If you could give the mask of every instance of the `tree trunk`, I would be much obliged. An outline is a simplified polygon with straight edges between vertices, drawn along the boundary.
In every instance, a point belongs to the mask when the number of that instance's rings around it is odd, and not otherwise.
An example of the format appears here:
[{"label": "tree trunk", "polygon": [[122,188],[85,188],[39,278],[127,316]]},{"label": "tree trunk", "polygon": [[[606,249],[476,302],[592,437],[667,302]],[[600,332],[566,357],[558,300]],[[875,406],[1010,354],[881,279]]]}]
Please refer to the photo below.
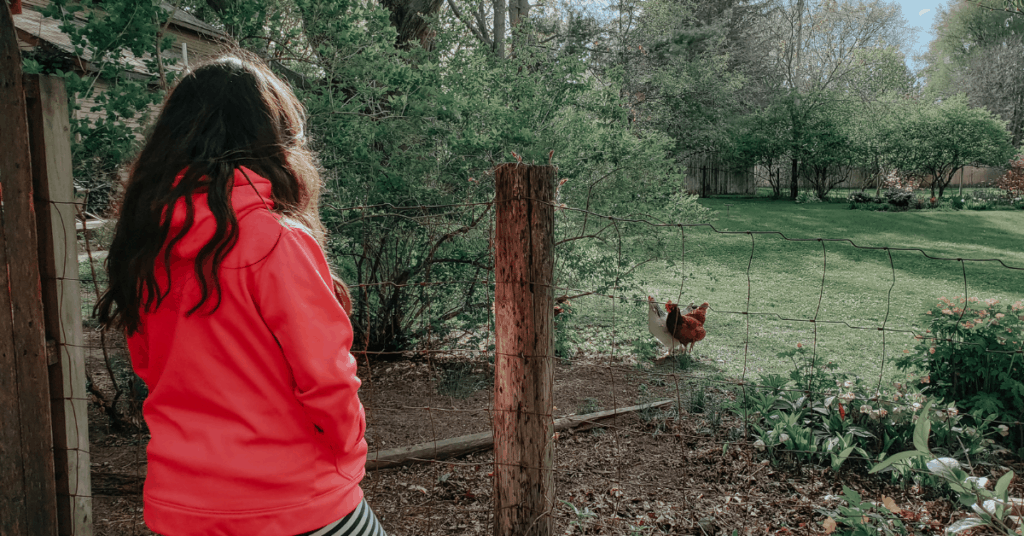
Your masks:
[{"label": "tree trunk", "polygon": [[493,22],[494,26],[493,31],[493,45],[495,55],[500,59],[504,59],[505,45],[505,22],[506,4],[505,0],[493,0],[493,13],[494,11]]},{"label": "tree trunk", "polygon": [[791,160],[791,171],[790,192],[790,196],[792,200],[796,200],[798,193],[798,160],[794,156]]},{"label": "tree trunk", "polygon": [[1024,131],[1024,90],[1018,94],[1017,102],[1014,107],[1014,109],[1010,124],[1012,138],[1011,143],[1014,148],[1020,148]]},{"label": "tree trunk", "polygon": [[430,27],[424,16],[430,16],[436,14],[444,3],[444,0],[381,0],[381,5],[385,7],[391,12],[390,19],[391,24],[397,30],[396,46],[400,48],[408,48],[413,41],[419,41],[423,48],[429,50],[433,48],[435,32]]}]

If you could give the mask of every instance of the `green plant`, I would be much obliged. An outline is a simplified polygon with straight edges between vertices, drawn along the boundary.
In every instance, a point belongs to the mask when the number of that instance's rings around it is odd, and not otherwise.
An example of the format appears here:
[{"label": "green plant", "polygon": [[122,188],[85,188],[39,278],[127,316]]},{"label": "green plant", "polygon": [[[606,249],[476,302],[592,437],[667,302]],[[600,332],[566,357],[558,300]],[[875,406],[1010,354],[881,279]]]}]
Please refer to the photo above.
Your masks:
[{"label": "green plant", "polygon": [[845,528],[837,533],[844,536],[876,536],[881,533],[888,536],[897,535],[908,535],[919,534],[909,530],[898,516],[883,505],[865,501],[858,492],[844,485],[843,494],[846,500],[846,506],[839,505],[835,510],[823,509],[817,510],[822,514],[826,515],[838,525]]},{"label": "green plant", "polygon": [[961,296],[948,299],[944,297],[924,314],[931,325],[924,334],[917,336],[916,352],[907,354],[897,359],[896,364],[900,369],[924,372],[922,383],[932,395],[954,401],[968,412],[977,410],[984,414],[994,414],[1002,421],[1018,421],[1024,419],[1024,367],[1021,363],[1024,350],[1024,305],[1019,301],[1012,304],[1002,304],[996,299],[981,300],[975,297],[966,298]]},{"label": "green plant", "polygon": [[822,202],[822,199],[818,197],[817,193],[813,191],[804,190],[799,193],[795,201],[797,203],[818,203]]},{"label": "green plant", "polygon": [[908,190],[900,188],[890,188],[885,191],[884,196],[890,205],[898,207],[908,207],[914,198],[914,194],[912,190]]},{"label": "green plant", "polygon": [[1024,501],[1015,498],[1012,502],[1008,496],[1009,485],[1014,476],[1013,471],[1008,471],[1002,475],[995,485],[994,492],[986,488],[987,478],[972,477],[966,472],[962,470],[960,462],[954,458],[934,456],[929,447],[929,438],[931,430],[930,404],[926,404],[916,424],[914,432],[914,449],[896,454],[873,466],[869,473],[876,473],[894,465],[916,459],[925,460],[928,471],[943,482],[958,498],[961,505],[970,506],[977,515],[966,518],[948,527],[946,533],[957,533],[974,527],[987,526],[1009,536],[1019,535],[1024,529],[1024,519],[1010,515],[1016,505],[1024,505]]},{"label": "green plant", "polygon": [[555,354],[564,364],[568,364],[577,351],[582,338],[579,333],[579,326],[573,321],[577,313],[575,307],[571,307],[569,301],[563,303],[558,305],[558,312],[555,316],[554,325],[555,330],[554,343],[554,350]]},{"label": "green plant", "polygon": [[688,411],[691,413],[703,413],[706,408],[707,396],[705,386],[700,383],[690,390],[688,400]]}]

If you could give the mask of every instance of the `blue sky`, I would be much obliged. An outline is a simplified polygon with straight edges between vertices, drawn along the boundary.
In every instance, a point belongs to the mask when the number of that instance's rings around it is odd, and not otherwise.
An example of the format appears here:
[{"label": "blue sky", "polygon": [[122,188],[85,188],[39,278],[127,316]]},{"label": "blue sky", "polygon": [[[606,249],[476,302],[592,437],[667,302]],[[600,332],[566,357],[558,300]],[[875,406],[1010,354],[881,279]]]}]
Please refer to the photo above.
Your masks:
[{"label": "blue sky", "polygon": [[[945,4],[946,0],[897,0],[902,8],[903,16],[908,22],[908,26],[918,29],[916,39],[911,45],[912,55],[921,53],[927,50],[928,44],[933,38],[932,27],[936,10],[939,6]],[[923,10],[929,10],[923,14],[919,14]]]}]

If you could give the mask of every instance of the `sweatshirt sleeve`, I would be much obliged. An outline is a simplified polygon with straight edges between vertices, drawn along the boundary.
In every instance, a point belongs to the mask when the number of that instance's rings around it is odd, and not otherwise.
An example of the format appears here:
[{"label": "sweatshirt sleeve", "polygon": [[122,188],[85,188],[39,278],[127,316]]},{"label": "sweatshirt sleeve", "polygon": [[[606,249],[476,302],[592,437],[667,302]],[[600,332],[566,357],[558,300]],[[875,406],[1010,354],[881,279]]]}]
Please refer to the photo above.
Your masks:
[{"label": "sweatshirt sleeve", "polygon": [[296,397],[312,422],[325,436],[336,455],[343,456],[360,448],[365,428],[364,410],[358,396],[360,381],[356,375],[357,365],[350,351],[353,333],[349,318],[334,296],[332,279],[326,259],[319,245],[312,236],[299,229],[286,228],[275,248],[262,264],[257,275],[254,299],[264,321],[275,337],[294,375]]}]

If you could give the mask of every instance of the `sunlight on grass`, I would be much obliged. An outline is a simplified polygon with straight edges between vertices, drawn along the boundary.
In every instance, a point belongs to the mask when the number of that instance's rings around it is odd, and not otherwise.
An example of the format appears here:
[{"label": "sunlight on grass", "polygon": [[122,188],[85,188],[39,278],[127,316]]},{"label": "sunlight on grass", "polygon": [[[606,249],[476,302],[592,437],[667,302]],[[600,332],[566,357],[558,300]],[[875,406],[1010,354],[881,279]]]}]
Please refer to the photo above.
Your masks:
[{"label": "sunlight on grass", "polygon": [[[849,210],[843,202],[806,205],[762,199],[717,198],[701,200],[702,204],[719,211],[713,224],[718,231],[734,231],[742,234],[721,234],[707,228],[686,229],[685,255],[677,228],[654,228],[645,240],[663,240],[663,258],[638,269],[635,285],[620,287],[615,294],[626,299],[590,298],[579,301],[581,326],[590,325],[612,332],[618,354],[625,353],[636,337],[650,337],[646,328],[646,295],[651,294],[659,301],[711,303],[706,326],[708,337],[695,347],[700,360],[731,377],[754,379],[764,373],[788,374],[794,364],[776,355],[800,343],[815,349],[818,361],[838,363],[840,370],[883,385],[905,375],[890,364],[893,358],[914,347],[912,332],[925,330],[924,311],[942,296],[963,295],[966,272],[967,295],[1013,301],[1024,298],[1024,270],[1007,269],[997,262],[963,262],[954,259],[998,259],[1010,266],[1024,269],[1024,211],[903,212],[895,213]],[[846,242],[820,242],[815,239],[847,238],[858,246],[922,249],[926,255],[954,260],[931,260],[919,251],[862,250]],[[749,231],[778,231],[791,239],[812,239],[805,242],[788,241],[776,234],[745,234]],[[731,204],[726,218],[725,202]]]}]

